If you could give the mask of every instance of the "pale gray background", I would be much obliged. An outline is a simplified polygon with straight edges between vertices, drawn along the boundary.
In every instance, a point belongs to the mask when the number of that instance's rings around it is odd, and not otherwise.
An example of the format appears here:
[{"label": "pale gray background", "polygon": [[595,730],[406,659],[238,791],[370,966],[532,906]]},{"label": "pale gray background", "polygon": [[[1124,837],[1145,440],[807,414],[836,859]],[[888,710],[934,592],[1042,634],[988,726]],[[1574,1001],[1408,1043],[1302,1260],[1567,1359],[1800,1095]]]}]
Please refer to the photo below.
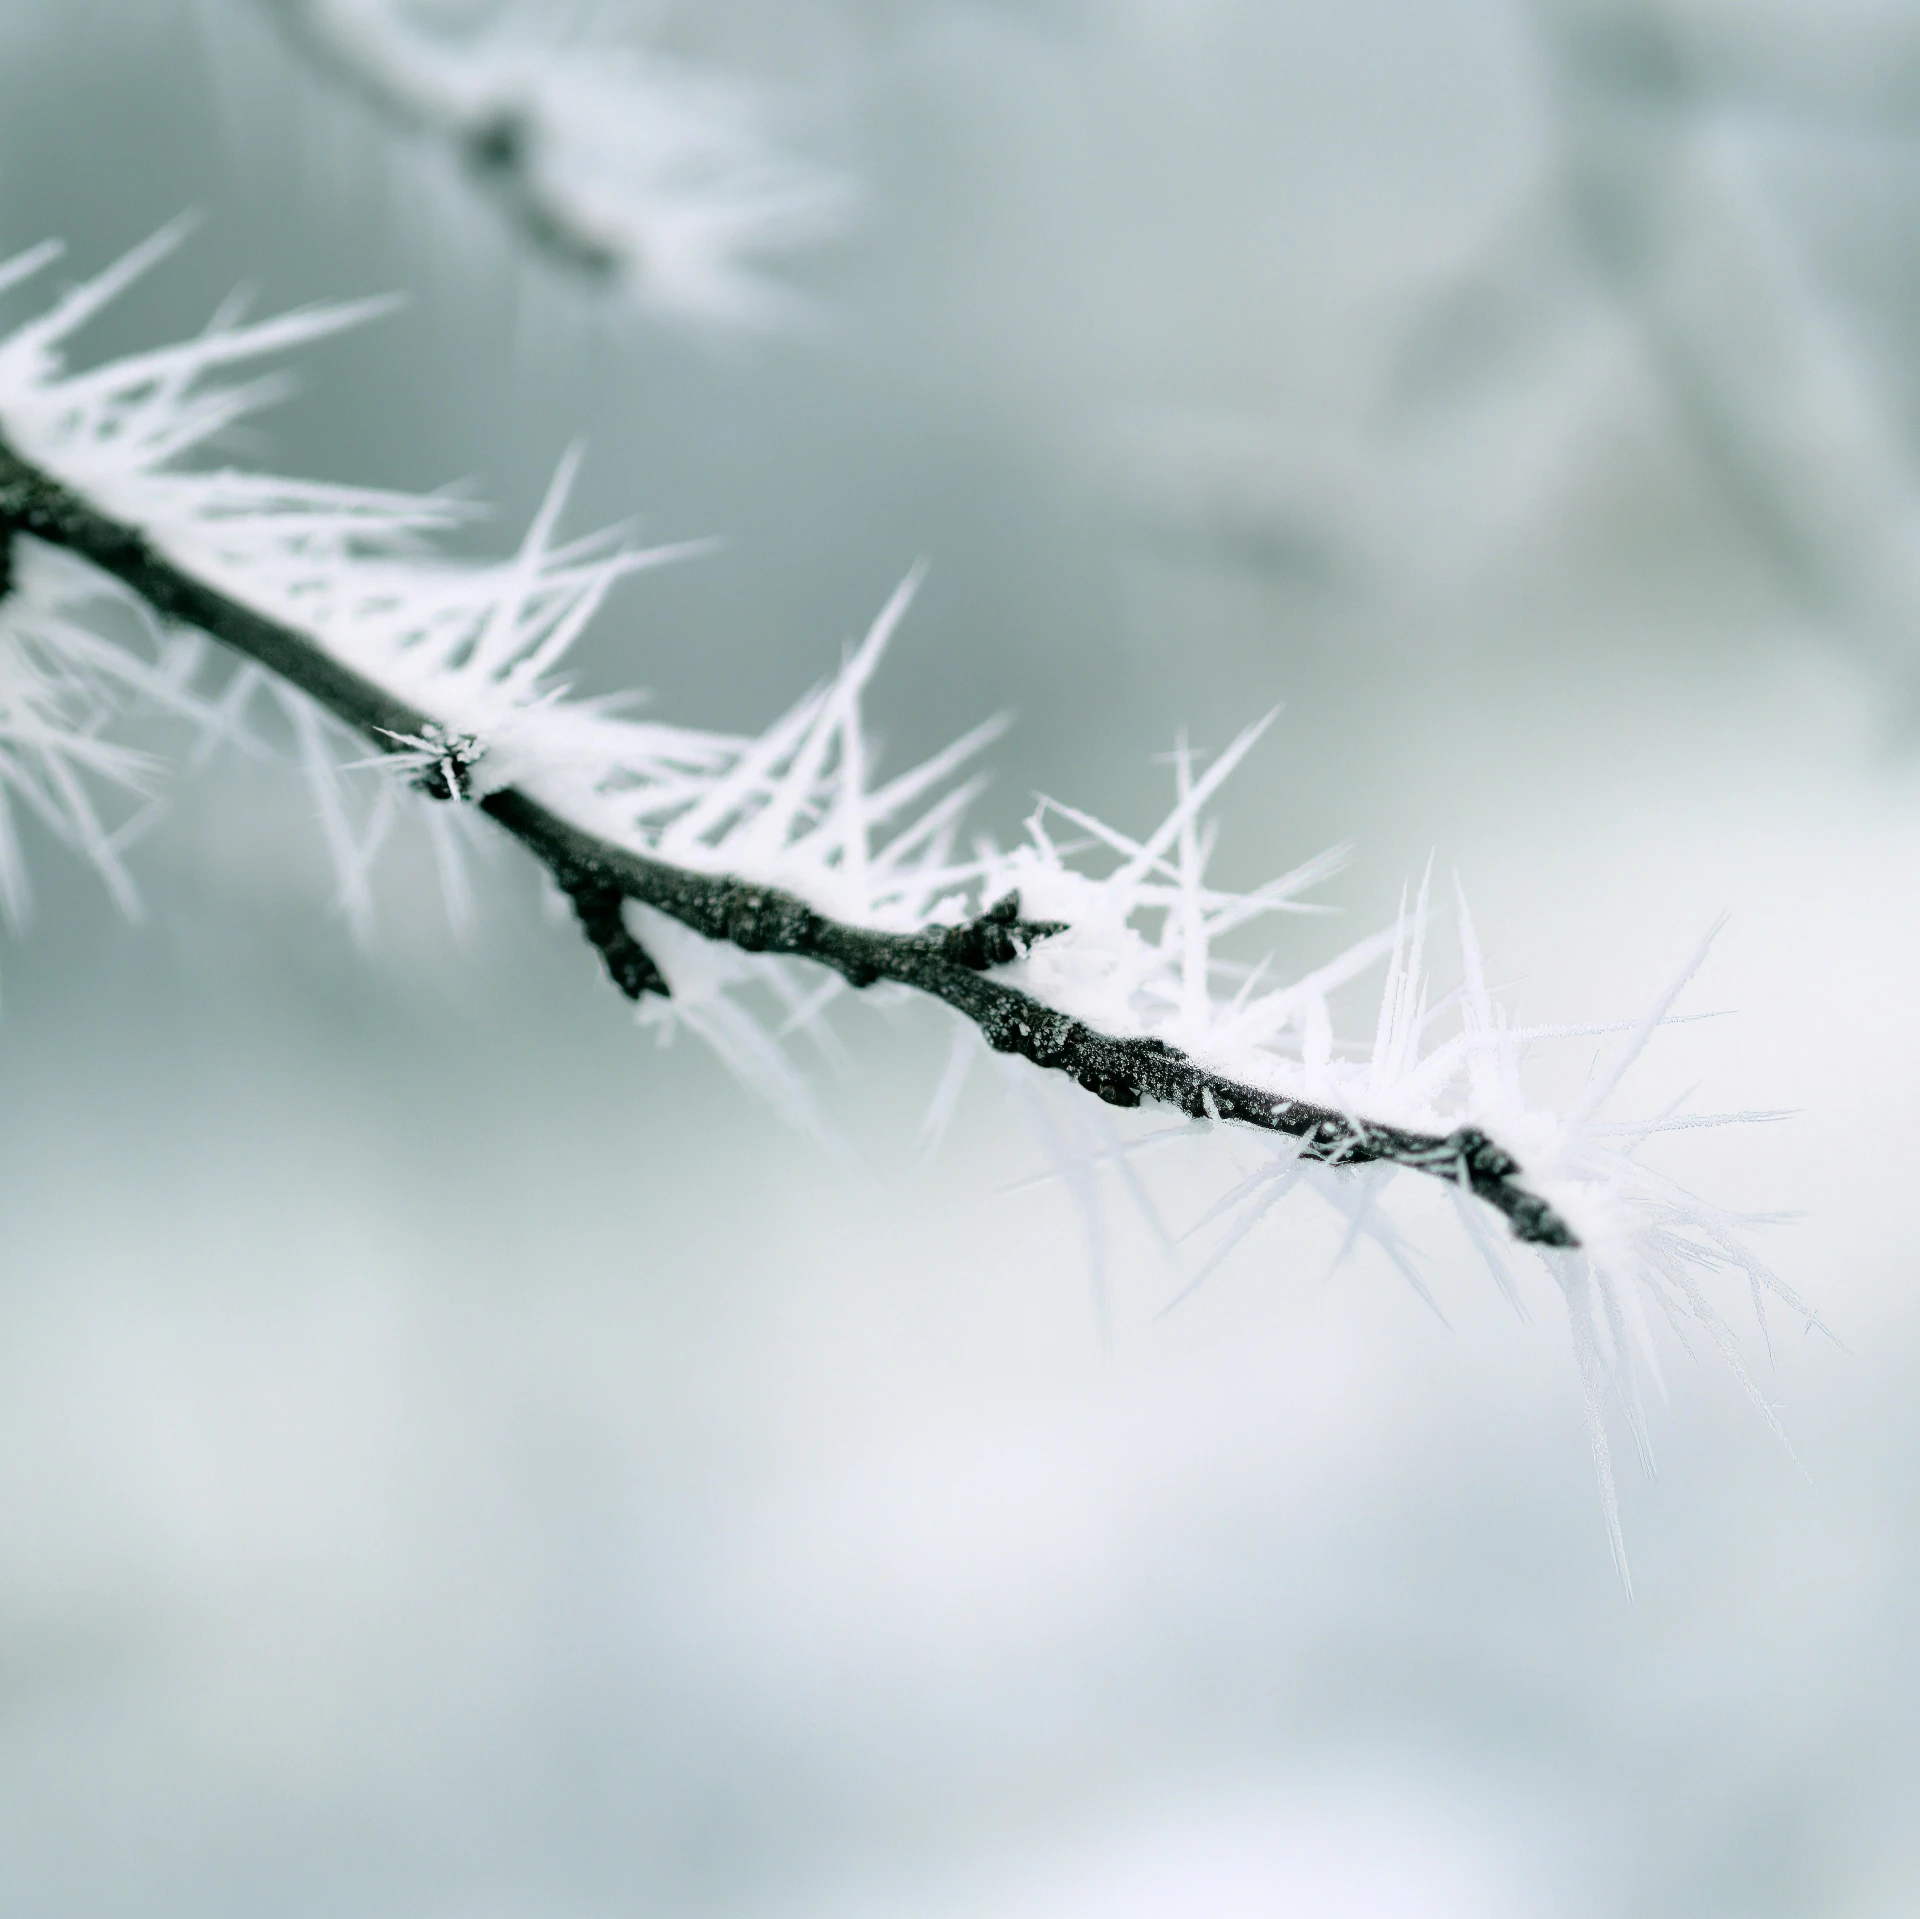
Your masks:
[{"label": "pale gray background", "polygon": [[[1901,1915],[1920,1905],[1914,1135],[1920,816],[1902,599],[1819,509],[1879,486],[1894,518],[1920,411],[1920,96],[1909,7],[1515,6],[1492,0],[832,0],[668,11],[661,30],[782,88],[795,139],[868,183],[863,226],[804,270],[831,322],[817,339],[724,345],[608,314],[532,269],[455,185],[295,70],[243,0],[17,0],[0,14],[0,221],[9,247],[58,233],[87,271],[190,205],[210,216],[185,255],[96,330],[101,349],[169,338],[245,279],[272,305],[401,287],[406,314],[314,354],[258,451],[299,471],[405,486],[471,478],[513,532],[571,438],[590,449],[576,525],[637,513],[661,536],[724,533],[723,554],[627,590],[585,651],[592,685],[649,684],[686,721],[754,728],[830,664],[918,554],[935,569],[875,696],[889,750],[905,755],[1006,704],[1020,714],[985,814],[1007,833],[1039,786],[1142,825],[1176,724],[1211,746],[1279,698],[1290,710],[1238,782],[1221,861],[1245,882],[1353,835],[1339,921],[1284,930],[1303,961],[1378,922],[1431,853],[1465,879],[1496,968],[1529,1018],[1636,1014],[1724,907],[1734,917],[1691,1004],[1738,1014],[1664,1037],[1634,1099],[1800,1108],[1791,1125],[1680,1141],[1661,1162],[1726,1203],[1802,1213],[1769,1247],[1853,1350],[1783,1332],[1767,1381],[1808,1468],[1799,1478],[1725,1371],[1672,1353],[1658,1483],[1622,1476],[1635,1600],[1610,1570],[1559,1308],[1542,1280],[1518,1326],[1437,1214],[1410,1211],[1452,1331],[1370,1259],[1326,1276],[1334,1236],[1305,1203],[1164,1322],[1165,1269],[1130,1255],[1103,1356],[1066,1202],[1002,1189],[1040,1162],[1014,1111],[982,1083],[930,1168],[905,1149],[945,1043],[934,1020],[852,1018],[858,1072],[831,1097],[871,1163],[849,1171],[791,1135],[690,1044],[656,1052],[503,852],[468,947],[452,942],[417,851],[388,870],[380,951],[353,952],[298,779],[227,757],[189,776],[139,862],[149,921],[130,928],[62,855],[36,845],[42,913],[0,977],[0,1912],[32,1919],[1135,1915]],[[1675,146],[1722,110],[1761,145],[1751,183],[1884,438],[1875,467],[1767,361],[1770,316],[1716,267],[1718,204],[1688,202]],[[1704,291],[1661,305],[1671,260],[1698,263]]]}]

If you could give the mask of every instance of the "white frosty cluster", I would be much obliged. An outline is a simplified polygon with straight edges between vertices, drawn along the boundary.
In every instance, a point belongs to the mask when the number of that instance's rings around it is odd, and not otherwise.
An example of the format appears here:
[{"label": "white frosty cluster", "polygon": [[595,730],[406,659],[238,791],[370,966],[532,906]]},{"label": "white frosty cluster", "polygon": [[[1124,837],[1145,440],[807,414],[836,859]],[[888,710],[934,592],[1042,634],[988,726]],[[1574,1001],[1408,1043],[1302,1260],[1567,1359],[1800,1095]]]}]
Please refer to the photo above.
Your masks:
[{"label": "white frosty cluster", "polygon": [[[4,560],[11,589],[0,602],[0,908],[11,926],[22,925],[31,905],[30,884],[14,822],[15,803],[91,861],[126,911],[136,911],[138,901],[121,855],[150,813],[149,798],[159,767],[148,753],[108,737],[105,728],[130,704],[193,711],[182,648],[167,645],[139,603],[110,580],[60,551],[18,542]],[[0,265],[0,295],[48,264],[58,249],[43,247]],[[9,358],[0,382],[24,398],[38,382],[15,372],[24,364]],[[123,626],[120,638],[100,632],[102,610]],[[149,644],[143,653],[127,643],[129,627]]]},{"label": "white frosty cluster", "polygon": [[[862,726],[862,696],[916,584],[907,580],[839,671],[757,738],[707,734],[630,716],[618,703],[572,698],[557,674],[570,647],[617,579],[668,557],[605,537],[559,540],[565,469],[516,554],[499,562],[454,561],[428,542],[467,510],[451,501],[321,485],[185,463],[214,434],[276,390],[215,376],[362,318],[365,306],[299,313],[256,324],[227,313],[195,340],[74,373],[63,364],[66,338],[170,243],[165,236],[0,340],[0,428],[13,448],[221,591],[294,628],[435,720],[435,737],[400,742],[402,768],[471,741],[471,791],[513,783],[591,834],[684,868],[780,886],[837,919],[892,932],[955,924],[1015,890],[1025,919],[1065,921],[1000,976],[1108,1035],[1157,1037],[1219,1074],[1367,1122],[1440,1135],[1477,1127],[1521,1161],[1527,1185],[1575,1229],[1580,1250],[1540,1253],[1568,1308],[1610,1513],[1603,1408],[1615,1395],[1644,1446],[1636,1373],[1653,1362],[1646,1303],[1740,1359],[1705,1282],[1728,1273],[1807,1311],[1739,1242],[1739,1222],[1686,1195],[1636,1159],[1647,1137],[1691,1118],[1624,1124],[1606,1116],[1616,1089],[1700,960],[1632,1027],[1515,1028],[1490,990],[1463,901],[1457,913],[1463,984],[1437,999],[1427,977],[1428,887],[1387,928],[1298,979],[1235,956],[1234,941],[1267,914],[1303,909],[1301,895],[1340,863],[1328,855],[1247,894],[1209,883],[1216,796],[1267,724],[1252,727],[1206,767],[1182,742],[1174,757],[1175,806],[1138,839],[1063,804],[1043,800],[1014,849],[960,843],[974,757],[999,729],[989,722],[909,773],[877,779]],[[132,691],[187,700],[177,649],[149,667],[76,617],[78,599],[98,586],[76,560],[17,540],[16,587],[0,614],[0,777],[113,874],[116,850],[85,796],[85,776],[129,784],[144,768],[99,736],[110,695]],[[1292,1191],[1314,1188],[1421,1284],[1380,1196],[1394,1167],[1329,1168],[1282,1136],[1185,1118],[1123,1139],[1096,1100],[1067,1088],[1066,1122],[1049,1117],[1061,1175],[1083,1197],[1111,1174],[1139,1191],[1135,1157],[1147,1145],[1207,1138],[1235,1183],[1193,1229],[1195,1284]],[[820,1014],[845,987],[837,976],[707,942],[659,914],[630,909],[674,991],[642,1017],[699,1031],[748,1082],[804,1121],[822,1122],[783,1042],[795,1032],[832,1044]],[[380,798],[357,826],[349,817],[340,759],[367,751],[300,697],[245,666],[195,711],[237,732],[257,694],[280,702],[316,781],[351,912],[367,910],[366,866],[388,819],[408,806],[440,826],[471,811],[418,798],[400,778],[368,775]],[[1528,1048],[1576,1032],[1622,1036],[1571,1111],[1543,1110],[1522,1085]],[[1335,996],[1377,965],[1386,973],[1369,1040],[1342,1036]],[[1465,1229],[1510,1291],[1499,1226],[1478,1202],[1451,1187]],[[938,1130],[984,1042],[964,1024],[930,1122]],[[51,258],[45,249],[0,270],[9,285]]]},{"label": "white frosty cluster", "polygon": [[0,606],[0,908],[11,926],[20,927],[30,910],[31,889],[11,809],[16,801],[57,837],[80,851],[100,872],[123,907],[133,912],[138,902],[121,855],[146,818],[156,764],[146,752],[106,737],[103,729],[132,699],[176,706],[187,703],[176,675],[98,632],[84,617],[92,606],[116,601],[136,619],[125,595],[65,554],[32,548],[15,556],[12,593]]},{"label": "white frosty cluster", "polygon": [[779,150],[766,134],[766,105],[753,87],[728,74],[652,51],[565,4],[478,4],[474,0],[267,0],[286,28],[330,71],[397,125],[453,151],[534,242],[554,254],[620,279],[638,303],[658,316],[763,329],[803,315],[803,305],[765,271],[769,261],[827,237],[845,225],[853,198],[849,183],[829,168]]}]

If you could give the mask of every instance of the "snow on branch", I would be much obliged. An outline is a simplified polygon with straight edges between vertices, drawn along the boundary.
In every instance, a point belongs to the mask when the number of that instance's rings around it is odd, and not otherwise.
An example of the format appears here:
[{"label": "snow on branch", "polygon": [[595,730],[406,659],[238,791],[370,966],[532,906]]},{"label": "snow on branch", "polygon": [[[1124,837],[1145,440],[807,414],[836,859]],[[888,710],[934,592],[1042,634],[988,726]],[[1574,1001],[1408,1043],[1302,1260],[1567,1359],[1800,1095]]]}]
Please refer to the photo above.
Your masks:
[{"label": "snow on branch", "polygon": [[761,329],[804,317],[804,303],[765,271],[767,263],[842,230],[855,201],[851,183],[825,166],[777,150],[764,130],[765,104],[744,81],[597,32],[551,4],[418,4],[418,0],[265,0],[267,8],[314,65],[404,135],[448,152],[523,238],[555,264],[589,278],[617,284],[657,316]]},{"label": "snow on branch", "polygon": [[[1105,1130],[1105,1106],[1171,1109],[1171,1139],[1239,1141],[1257,1161],[1190,1232],[1210,1249],[1195,1284],[1292,1191],[1315,1189],[1422,1286],[1379,1199],[1386,1180],[1409,1171],[1443,1183],[1503,1289],[1512,1286],[1490,1211],[1543,1263],[1567,1303],[1602,1483],[1611,1487],[1602,1412],[1616,1400],[1644,1446],[1637,1377],[1653,1358],[1644,1307],[1700,1329],[1739,1367],[1739,1351],[1705,1284],[1729,1274],[1814,1322],[1806,1306],[1741,1244],[1741,1222],[1684,1193],[1635,1158],[1668,1118],[1633,1126],[1607,1115],[1623,1076],[1666,1019],[1705,950],[1641,1020],[1619,1028],[1517,1029],[1490,989],[1463,899],[1457,912],[1463,983],[1436,999],[1426,949],[1435,914],[1426,882],[1393,924],[1298,978],[1234,957],[1235,942],[1269,915],[1298,911],[1341,858],[1327,855],[1246,893],[1211,879],[1215,800],[1269,723],[1260,721],[1211,762],[1179,742],[1168,816],[1140,836],[1043,799],[1014,848],[958,843],[990,721],[906,773],[877,778],[861,717],[864,692],[913,597],[911,574],[837,672],[756,738],[692,731],[571,694],[558,676],[568,650],[616,582],[683,549],[632,549],[616,536],[559,537],[571,458],[515,554],[496,562],[455,561],[431,540],[468,510],[452,502],[209,468],[189,458],[274,389],[220,376],[368,316],[368,304],[248,322],[229,312],[189,342],[70,372],[63,351],[72,332],[171,243],[166,235],[0,340],[0,551],[10,556],[12,591],[0,605],[0,792],[21,796],[113,877],[118,848],[86,801],[83,777],[131,786],[141,768],[99,739],[102,715],[124,694],[169,696],[237,731],[256,692],[273,687],[294,718],[353,905],[380,832],[352,830],[337,790],[342,737],[373,749],[385,804],[500,827],[535,855],[643,1020],[697,1031],[743,1078],[802,1123],[828,1130],[784,1041],[797,1034],[831,1044],[820,1014],[838,993],[887,984],[944,1002],[977,1037],[956,1050],[930,1123],[937,1132],[982,1047],[1084,1088],[1061,1171],[1085,1194],[1107,1164],[1132,1183],[1130,1143]],[[75,581],[127,596],[165,628],[210,634],[248,662],[219,696],[202,696],[77,622]],[[1568,1112],[1540,1108],[1522,1085],[1528,1049],[1575,1032],[1620,1035],[1610,1063]],[[1385,973],[1369,1041],[1338,1038],[1335,997],[1378,967]],[[0,289],[48,263],[45,249],[0,269]],[[0,881],[19,890],[9,836]]]}]

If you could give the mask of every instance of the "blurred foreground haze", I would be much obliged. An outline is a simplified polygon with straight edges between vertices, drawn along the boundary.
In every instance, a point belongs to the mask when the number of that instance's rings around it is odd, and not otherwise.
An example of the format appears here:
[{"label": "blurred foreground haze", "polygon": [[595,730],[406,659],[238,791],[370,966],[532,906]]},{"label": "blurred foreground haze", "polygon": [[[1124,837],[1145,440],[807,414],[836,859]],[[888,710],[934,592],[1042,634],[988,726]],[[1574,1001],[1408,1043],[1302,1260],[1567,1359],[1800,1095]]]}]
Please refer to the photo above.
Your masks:
[{"label": "blurred foreground haze", "polygon": [[1113,1348],[1103,1352],[1075,1218],[1016,1107],[980,1074],[937,1157],[910,1150],[946,1044],[935,1018],[853,1007],[834,1107],[863,1152],[848,1166],[792,1134],[689,1041],[657,1050],[506,848],[483,869],[478,930],[457,943],[418,847],[386,869],[377,951],[353,950],[298,775],[228,753],[187,771],[136,862],[148,917],[127,925],[83,869],[36,844],[37,925],[5,951],[0,1080],[0,1914],[28,1919],[588,1919],[657,1912],[696,1919],[1891,1918],[1920,1910],[1920,1434],[1912,980],[1920,886],[1920,12],[1879,0],[738,0],[632,9],[659,44],[748,73],[789,113],[785,135],[863,182],[860,223],[792,270],[823,319],[793,337],[714,339],[621,311],[526,256],[459,178],[299,63],[257,0],[0,0],[0,218],[7,252],[58,235],[76,278],[192,207],[193,242],[89,334],[102,352],[174,338],[244,281],[267,308],[399,288],[405,312],[316,352],[246,458],[370,485],[472,483],[511,540],[571,440],[588,451],[572,525],[639,516],[648,537],[725,536],[719,554],[633,582],[586,643],[583,681],[648,686],[675,720],[756,729],[822,674],[920,554],[933,569],[872,702],[893,765],[1010,706],[983,817],[1007,837],[1043,789],[1132,829],[1160,817],[1175,727],[1213,749],[1279,699],[1288,710],[1234,784],[1219,860],[1243,884],[1352,837],[1337,919],[1281,927],[1303,966],[1386,918],[1431,854],[1528,1020],[1637,1016],[1724,909],[1733,916],[1678,1025],[1637,1072],[1638,1108],[1795,1109],[1787,1123],[1677,1136],[1659,1163],[1728,1207],[1792,1214],[1767,1251],[1849,1350],[1726,1307],[1806,1469],[1787,1458],[1719,1359],[1667,1347],[1657,1481],[1621,1464],[1633,1600],[1610,1568],[1559,1301],[1539,1278],[1517,1323],[1438,1205],[1404,1208],[1447,1325],[1302,1199],[1165,1319],[1178,1278],[1118,1202]]}]

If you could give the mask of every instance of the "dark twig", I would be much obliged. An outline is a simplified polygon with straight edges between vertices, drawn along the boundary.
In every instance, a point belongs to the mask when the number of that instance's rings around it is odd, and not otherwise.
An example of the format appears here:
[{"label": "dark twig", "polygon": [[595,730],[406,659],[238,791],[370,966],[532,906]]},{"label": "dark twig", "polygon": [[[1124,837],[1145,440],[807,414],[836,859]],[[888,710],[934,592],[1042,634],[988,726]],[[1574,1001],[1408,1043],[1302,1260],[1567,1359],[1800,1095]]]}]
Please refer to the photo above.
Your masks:
[{"label": "dark twig", "polygon": [[624,995],[635,1002],[648,993],[669,997],[671,988],[652,957],[626,924],[624,913],[626,895],[617,882],[585,870],[556,869],[556,877],[569,896],[586,937],[601,955],[611,980]]},{"label": "dark twig", "polygon": [[[1440,1136],[1366,1122],[1218,1075],[1158,1039],[1111,1037],[991,976],[990,969],[1019,957],[1033,942],[1064,929],[1057,923],[1024,921],[1011,894],[964,926],[897,935],[837,922],[781,890],[675,867],[589,834],[515,787],[487,792],[477,806],[542,862],[568,897],[616,985],[630,998],[669,990],[663,976],[625,921],[627,901],[663,912],[712,941],[823,963],[858,988],[888,980],[934,996],[978,1026],[991,1046],[1067,1075],[1112,1105],[1160,1102],[1195,1118],[1243,1124],[1297,1138],[1310,1158],[1336,1165],[1390,1163],[1455,1182],[1501,1212],[1520,1241],[1557,1248],[1579,1244],[1568,1223],[1522,1184],[1520,1164],[1477,1128]],[[440,723],[331,657],[314,640],[231,599],[165,560],[139,530],[104,515],[0,441],[0,549],[18,532],[68,548],[127,585],[166,618],[195,626],[269,669],[390,754],[431,759],[422,786],[439,797],[463,796],[464,774],[477,755],[461,747],[459,777],[444,771],[453,737]]]}]

